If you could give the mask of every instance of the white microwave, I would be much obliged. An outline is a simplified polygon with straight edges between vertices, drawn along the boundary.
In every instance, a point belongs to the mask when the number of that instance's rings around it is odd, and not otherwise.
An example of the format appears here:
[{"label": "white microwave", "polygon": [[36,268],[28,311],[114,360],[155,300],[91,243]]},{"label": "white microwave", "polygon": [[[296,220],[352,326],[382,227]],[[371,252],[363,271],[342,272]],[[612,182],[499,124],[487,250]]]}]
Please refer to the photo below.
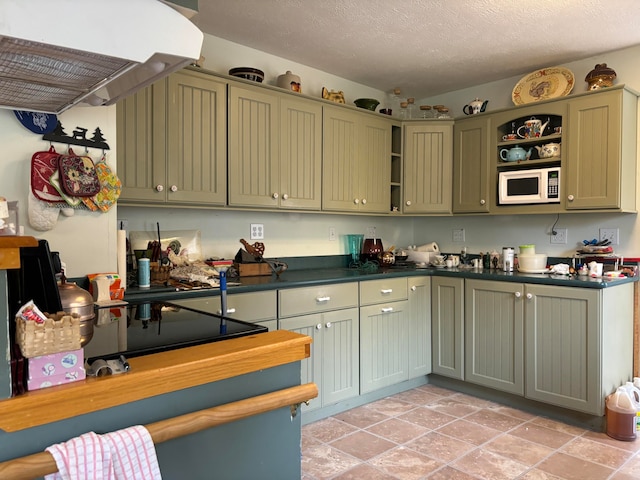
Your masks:
[{"label": "white microwave", "polygon": [[498,184],[498,203],[502,205],[531,204],[556,203],[560,203],[560,167],[554,167],[550,168],[542,168],[508,171],[503,171],[499,173]]}]

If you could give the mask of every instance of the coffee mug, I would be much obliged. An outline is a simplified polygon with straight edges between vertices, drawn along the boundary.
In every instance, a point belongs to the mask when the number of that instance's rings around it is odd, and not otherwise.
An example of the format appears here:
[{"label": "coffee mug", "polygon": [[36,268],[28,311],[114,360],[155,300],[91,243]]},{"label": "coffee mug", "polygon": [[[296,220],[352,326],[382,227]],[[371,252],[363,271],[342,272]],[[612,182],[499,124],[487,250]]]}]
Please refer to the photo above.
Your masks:
[{"label": "coffee mug", "polygon": [[443,255],[435,255],[433,258],[432,263],[435,265],[444,265],[445,263],[445,258],[447,258]]},{"label": "coffee mug", "polygon": [[561,134],[562,132],[562,127],[560,126],[554,128],[554,133],[557,134]]},{"label": "coffee mug", "polygon": [[452,268],[454,266],[454,262],[450,259],[447,259],[446,262],[446,267],[448,268]]},{"label": "coffee mug", "polygon": [[459,256],[457,255],[452,255],[447,258],[452,261],[452,265],[456,267],[459,266]]}]

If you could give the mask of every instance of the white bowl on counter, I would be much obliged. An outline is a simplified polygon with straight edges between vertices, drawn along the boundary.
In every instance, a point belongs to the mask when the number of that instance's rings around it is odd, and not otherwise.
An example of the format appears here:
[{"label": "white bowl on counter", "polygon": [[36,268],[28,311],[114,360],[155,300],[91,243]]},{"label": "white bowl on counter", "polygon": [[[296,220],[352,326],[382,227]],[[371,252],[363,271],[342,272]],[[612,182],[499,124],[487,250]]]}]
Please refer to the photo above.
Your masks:
[{"label": "white bowl on counter", "polygon": [[518,254],[518,267],[519,271],[527,273],[538,273],[546,270],[547,264],[547,254]]}]

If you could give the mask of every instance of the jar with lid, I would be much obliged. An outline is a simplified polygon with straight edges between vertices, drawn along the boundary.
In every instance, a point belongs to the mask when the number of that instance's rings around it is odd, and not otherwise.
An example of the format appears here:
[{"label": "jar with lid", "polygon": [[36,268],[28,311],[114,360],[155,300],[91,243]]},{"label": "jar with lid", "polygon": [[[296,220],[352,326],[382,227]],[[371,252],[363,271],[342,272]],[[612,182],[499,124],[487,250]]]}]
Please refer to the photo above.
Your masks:
[{"label": "jar with lid", "polygon": [[429,105],[420,105],[421,117],[422,118],[424,119],[433,118],[432,107]]},{"label": "jar with lid", "polygon": [[436,118],[443,119],[450,119],[451,117],[449,113],[449,109],[447,107],[441,106],[441,107],[437,109],[437,111]]}]

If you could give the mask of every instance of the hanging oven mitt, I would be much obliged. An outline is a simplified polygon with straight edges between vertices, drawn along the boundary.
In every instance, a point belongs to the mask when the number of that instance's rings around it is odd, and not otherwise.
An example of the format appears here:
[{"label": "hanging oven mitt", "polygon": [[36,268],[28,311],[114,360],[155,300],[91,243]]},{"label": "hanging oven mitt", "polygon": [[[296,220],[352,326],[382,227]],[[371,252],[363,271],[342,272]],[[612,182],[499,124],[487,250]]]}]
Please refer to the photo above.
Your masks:
[{"label": "hanging oven mitt", "polygon": [[49,150],[34,153],[31,162],[31,190],[36,199],[52,204],[66,205],[65,201],[51,183],[50,179],[53,173],[58,171],[58,159],[60,155],[56,151],[52,145]]},{"label": "hanging oven mitt", "polygon": [[121,193],[121,182],[117,176],[110,168],[106,162],[106,158],[103,153],[101,160],[95,164],[95,168],[100,184],[100,191],[95,195],[91,197],[83,197],[82,201],[90,210],[106,212],[115,204]]},{"label": "hanging oven mitt", "polygon": [[96,195],[100,190],[100,182],[97,175],[93,161],[89,156],[77,156],[70,147],[68,153],[69,154],[60,156],[58,160],[59,174],[59,179],[62,189],[68,196],[81,197],[90,197]]}]

